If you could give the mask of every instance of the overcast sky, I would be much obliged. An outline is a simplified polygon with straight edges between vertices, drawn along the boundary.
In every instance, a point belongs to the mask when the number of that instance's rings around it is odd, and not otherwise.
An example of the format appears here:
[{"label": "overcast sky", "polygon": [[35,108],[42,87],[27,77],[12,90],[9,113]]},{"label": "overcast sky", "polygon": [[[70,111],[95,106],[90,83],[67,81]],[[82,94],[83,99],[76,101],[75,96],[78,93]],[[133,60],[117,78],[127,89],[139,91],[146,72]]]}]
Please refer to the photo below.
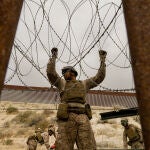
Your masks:
[{"label": "overcast sky", "polygon": [[[106,78],[101,84],[101,86],[113,89],[129,89],[134,88],[134,85],[130,60],[129,50],[123,13],[123,8],[119,9],[121,1],[119,0],[53,0],[38,0],[34,1],[30,0],[25,0],[24,2],[15,40],[15,47],[13,47],[8,69],[4,84],[13,84],[31,86],[51,87],[46,76],[46,65],[51,54],[50,50],[53,46],[58,48],[58,59],[56,65],[58,73],[61,75],[61,68],[68,65],[74,65],[79,74],[78,79],[83,79],[94,76],[99,66],[99,60],[98,51],[101,49],[107,51],[107,57],[106,61],[107,67]],[[117,15],[115,15],[117,11]]]}]

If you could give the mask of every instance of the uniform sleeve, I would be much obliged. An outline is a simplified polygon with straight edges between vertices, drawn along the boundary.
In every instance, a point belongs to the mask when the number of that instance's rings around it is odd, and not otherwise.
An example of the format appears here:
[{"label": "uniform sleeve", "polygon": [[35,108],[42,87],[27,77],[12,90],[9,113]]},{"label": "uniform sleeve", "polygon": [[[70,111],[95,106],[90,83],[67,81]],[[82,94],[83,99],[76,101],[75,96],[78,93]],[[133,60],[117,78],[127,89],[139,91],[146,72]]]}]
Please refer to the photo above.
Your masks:
[{"label": "uniform sleeve", "polygon": [[90,89],[95,87],[99,85],[97,84],[99,84],[104,80],[106,72],[106,67],[105,62],[102,62],[102,60],[100,66],[96,75],[83,81],[83,82],[85,85],[87,91]]},{"label": "uniform sleeve", "polygon": [[31,138],[31,136],[29,136],[26,142],[26,144],[28,144]]},{"label": "uniform sleeve", "polygon": [[138,134],[140,137],[140,141],[142,142],[143,141],[143,137],[141,128],[138,127],[132,124],[132,125],[136,130]]},{"label": "uniform sleeve", "polygon": [[29,141],[34,140],[36,139],[34,135],[30,136],[29,136],[26,142],[28,145]]},{"label": "uniform sleeve", "polygon": [[50,146],[49,141],[49,134],[46,132],[45,131],[42,135],[44,141],[45,147],[46,145],[47,150],[49,150]]},{"label": "uniform sleeve", "polygon": [[127,136],[124,130],[123,135],[123,148],[126,149],[128,148],[127,141]]},{"label": "uniform sleeve", "polygon": [[142,130],[139,128],[137,128],[137,131],[140,136],[140,141],[143,142],[143,137]]},{"label": "uniform sleeve", "polygon": [[56,134],[55,127],[53,127],[53,135],[55,138],[56,140]]},{"label": "uniform sleeve", "polygon": [[49,83],[50,81],[51,85],[53,85],[58,88],[59,88],[60,84],[59,86],[61,78],[60,77],[56,71],[55,66],[56,61],[56,57],[51,57],[53,58],[50,58],[48,63],[47,66],[47,71],[46,69],[48,80],[49,78]]}]

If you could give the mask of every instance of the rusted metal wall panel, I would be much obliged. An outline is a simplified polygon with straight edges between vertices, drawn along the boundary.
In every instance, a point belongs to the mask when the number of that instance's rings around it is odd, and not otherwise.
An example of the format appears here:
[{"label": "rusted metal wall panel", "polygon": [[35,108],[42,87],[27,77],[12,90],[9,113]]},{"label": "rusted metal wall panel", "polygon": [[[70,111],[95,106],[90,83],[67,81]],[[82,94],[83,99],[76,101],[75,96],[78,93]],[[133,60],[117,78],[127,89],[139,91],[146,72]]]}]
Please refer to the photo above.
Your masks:
[{"label": "rusted metal wall panel", "polygon": [[126,24],[128,37],[132,62],[133,73],[134,77],[137,96],[138,104],[139,104],[141,121],[143,133],[144,137],[145,147],[146,150],[150,150],[150,0],[123,0],[123,4],[125,17]]},{"label": "rusted metal wall panel", "polygon": [[[28,87],[8,85],[10,86],[5,86],[5,87],[2,91],[1,96],[1,100],[4,101],[4,100],[9,101],[16,102],[14,101],[22,102],[39,103],[43,103],[47,104],[52,103],[59,104],[60,102],[60,98],[57,92],[52,89],[53,90],[48,90],[48,88],[38,87],[32,87],[32,89],[30,89],[26,88]],[[124,108],[129,108],[138,107],[136,98],[134,94],[135,93],[124,93],[100,91],[101,94],[97,94],[100,92],[98,90],[96,95],[96,90],[94,93],[91,89],[87,95],[86,99],[87,103],[88,103],[92,106],[112,107],[116,107],[115,106],[121,109]]]},{"label": "rusted metal wall panel", "polygon": [[17,26],[21,10],[23,2],[23,0],[1,0],[0,3],[0,93],[2,88],[8,64],[11,51]]}]

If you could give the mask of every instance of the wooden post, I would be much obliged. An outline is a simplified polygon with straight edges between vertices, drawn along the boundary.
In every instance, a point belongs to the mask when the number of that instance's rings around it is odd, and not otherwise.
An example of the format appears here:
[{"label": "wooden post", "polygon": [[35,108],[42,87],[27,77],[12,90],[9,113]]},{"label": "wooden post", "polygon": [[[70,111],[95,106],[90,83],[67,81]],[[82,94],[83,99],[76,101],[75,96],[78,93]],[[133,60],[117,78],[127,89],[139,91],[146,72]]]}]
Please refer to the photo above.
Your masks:
[{"label": "wooden post", "polygon": [[23,0],[1,0],[0,5],[0,94],[2,89],[8,64],[14,39],[20,14],[23,2]]},{"label": "wooden post", "polygon": [[131,56],[132,60],[132,64],[133,72],[135,83],[136,93],[139,106],[139,107],[141,122],[143,133],[145,148],[146,150],[150,150],[150,0],[123,0],[124,13],[127,30],[128,37]]}]

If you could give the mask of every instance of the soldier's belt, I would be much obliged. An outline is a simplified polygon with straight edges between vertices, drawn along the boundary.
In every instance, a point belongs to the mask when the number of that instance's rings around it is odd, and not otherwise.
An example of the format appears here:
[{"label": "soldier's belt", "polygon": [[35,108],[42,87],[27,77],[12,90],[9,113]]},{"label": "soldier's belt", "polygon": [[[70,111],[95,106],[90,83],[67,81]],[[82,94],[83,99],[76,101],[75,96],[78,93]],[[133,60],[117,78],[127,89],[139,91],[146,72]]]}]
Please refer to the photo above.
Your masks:
[{"label": "soldier's belt", "polygon": [[73,107],[68,107],[68,112],[70,112],[78,114],[85,114],[85,108]]},{"label": "soldier's belt", "polygon": [[74,107],[81,108],[85,108],[85,104],[77,103],[75,103],[71,102],[73,103],[68,103],[68,107]]},{"label": "soldier's belt", "polygon": [[[91,109],[89,104],[84,104],[86,105],[83,104],[77,103],[80,104],[80,107],[68,107],[68,112],[72,112],[78,114],[86,114],[90,120],[91,118],[92,120],[92,114]],[[81,108],[81,106],[82,106],[82,107]]]},{"label": "soldier's belt", "polygon": [[68,103],[77,103],[84,104],[85,102],[86,101],[82,98],[72,98],[70,99],[69,99],[64,100]]},{"label": "soldier's belt", "polygon": [[137,136],[131,139],[130,138],[130,142],[135,142],[140,140],[140,136]]},{"label": "soldier's belt", "polygon": [[[72,104],[71,103],[67,104],[68,103],[60,103],[58,107],[57,116],[57,118],[63,120],[67,120],[69,116],[69,114],[70,112],[78,114],[86,114],[90,120],[92,118],[92,114],[91,109],[89,104],[72,103]],[[76,107],[71,107],[74,105],[76,106]],[[81,107],[78,107],[77,108],[77,104],[79,106]],[[71,104],[71,105],[70,105],[68,104]]]}]

